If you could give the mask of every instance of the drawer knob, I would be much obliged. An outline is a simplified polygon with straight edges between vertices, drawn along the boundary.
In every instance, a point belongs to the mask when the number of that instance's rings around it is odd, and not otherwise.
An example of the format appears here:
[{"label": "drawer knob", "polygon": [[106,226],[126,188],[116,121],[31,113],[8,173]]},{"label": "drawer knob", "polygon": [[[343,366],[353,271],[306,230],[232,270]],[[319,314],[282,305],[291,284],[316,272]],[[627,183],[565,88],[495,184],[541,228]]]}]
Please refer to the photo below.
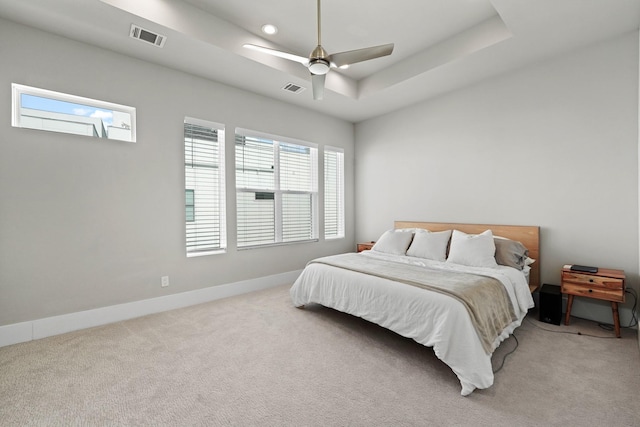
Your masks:
[{"label": "drawer knob", "polygon": [[594,291],[591,289],[589,289],[588,292],[591,293]]},{"label": "drawer knob", "polygon": [[589,282],[592,283],[595,281],[593,279],[589,279]]}]

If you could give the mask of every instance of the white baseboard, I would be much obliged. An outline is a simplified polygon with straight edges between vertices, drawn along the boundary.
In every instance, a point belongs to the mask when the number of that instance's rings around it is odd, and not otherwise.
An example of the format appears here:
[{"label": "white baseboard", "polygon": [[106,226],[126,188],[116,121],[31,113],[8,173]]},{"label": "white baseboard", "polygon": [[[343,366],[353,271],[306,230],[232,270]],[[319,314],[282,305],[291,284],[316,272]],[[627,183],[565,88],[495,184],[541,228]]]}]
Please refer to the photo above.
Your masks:
[{"label": "white baseboard", "polygon": [[268,288],[288,283],[293,283],[302,271],[298,270],[279,274],[191,291],[111,306],[45,318],[8,325],[0,326],[0,347],[52,336],[74,331],[116,322],[160,312],[185,307]]}]

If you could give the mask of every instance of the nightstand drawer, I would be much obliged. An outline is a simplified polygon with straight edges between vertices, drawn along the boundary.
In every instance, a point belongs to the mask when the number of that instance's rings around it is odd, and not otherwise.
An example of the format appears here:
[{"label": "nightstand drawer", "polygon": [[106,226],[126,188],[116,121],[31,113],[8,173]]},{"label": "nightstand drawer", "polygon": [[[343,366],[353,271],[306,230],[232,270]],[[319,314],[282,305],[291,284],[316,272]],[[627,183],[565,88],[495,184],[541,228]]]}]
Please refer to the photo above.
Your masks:
[{"label": "nightstand drawer", "polygon": [[624,302],[624,292],[622,288],[616,289],[612,289],[605,287],[587,283],[583,284],[579,283],[574,283],[563,281],[561,287],[561,292],[567,294],[579,296],[582,296],[609,301]]},{"label": "nightstand drawer", "polygon": [[577,273],[564,271],[562,274],[562,281],[594,288],[601,288],[615,290],[622,290],[624,282],[622,279]]}]

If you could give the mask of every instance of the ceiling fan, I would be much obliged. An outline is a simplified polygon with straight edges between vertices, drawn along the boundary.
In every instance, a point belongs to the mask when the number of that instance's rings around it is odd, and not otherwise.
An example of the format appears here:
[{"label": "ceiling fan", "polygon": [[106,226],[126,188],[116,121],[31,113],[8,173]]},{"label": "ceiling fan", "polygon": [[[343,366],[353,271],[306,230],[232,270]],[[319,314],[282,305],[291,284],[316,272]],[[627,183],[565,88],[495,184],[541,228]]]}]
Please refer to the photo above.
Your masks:
[{"label": "ceiling fan", "polygon": [[311,75],[313,92],[313,98],[316,100],[322,100],[324,92],[325,78],[331,68],[343,67],[368,60],[389,55],[393,52],[394,43],[336,53],[329,55],[321,45],[321,21],[320,0],[317,0],[317,47],[310,53],[309,57],[305,57],[292,53],[251,44],[244,44],[243,47],[251,49],[282,58],[300,63],[309,69]]}]

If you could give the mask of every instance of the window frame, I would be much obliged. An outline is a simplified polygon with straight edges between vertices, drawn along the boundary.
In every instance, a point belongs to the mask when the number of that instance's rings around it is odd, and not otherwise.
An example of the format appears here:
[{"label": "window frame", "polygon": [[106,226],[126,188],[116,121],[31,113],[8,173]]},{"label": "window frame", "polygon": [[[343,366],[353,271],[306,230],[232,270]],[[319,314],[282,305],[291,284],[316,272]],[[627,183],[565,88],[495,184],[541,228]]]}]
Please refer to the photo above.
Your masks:
[{"label": "window frame", "polygon": [[[324,226],[325,224],[324,236],[325,240],[341,239],[345,238],[345,174],[344,149],[337,147],[325,146],[323,152],[324,187],[323,188],[324,192],[323,196],[324,202]],[[336,184],[337,188],[335,189],[336,197],[336,210],[335,214],[337,221],[337,230],[336,234],[327,235],[327,196],[328,194],[327,153],[335,153],[337,157],[337,171]]]},{"label": "window frame", "polygon": [[[226,220],[226,195],[225,134],[225,125],[218,123],[186,116],[183,123],[183,127],[184,173],[184,191],[185,191],[183,216],[185,229],[185,248],[187,257],[194,257],[226,253],[228,245],[227,239]],[[202,210],[197,201],[196,192],[197,188],[192,188],[188,187],[189,181],[188,175],[189,171],[186,157],[187,153],[187,143],[186,124],[217,130],[218,161],[216,174],[218,178],[217,187],[218,187],[217,202],[219,231],[219,243],[218,247],[205,248],[189,250],[189,232],[190,228],[197,228],[197,222],[198,212]],[[193,191],[193,204],[188,206],[186,194],[189,190]],[[190,221],[186,211],[191,205],[193,208],[194,221]],[[206,199],[211,204],[213,199]]]},{"label": "window frame", "polygon": [[[273,188],[240,186],[237,177],[238,158],[235,159],[236,192],[236,214],[237,224],[236,245],[238,250],[242,250],[267,247],[312,242],[317,242],[319,238],[318,179],[318,145],[310,142],[288,137],[261,132],[243,128],[236,128],[234,139],[234,152],[236,152],[238,137],[243,137],[270,140],[273,144],[273,150],[274,156],[273,160],[274,178]],[[239,211],[238,206],[238,193],[274,193],[274,242],[242,245],[239,239],[240,234],[239,229],[240,223],[238,219]],[[293,145],[308,148],[310,152],[310,160],[311,174],[310,191],[292,190],[283,190],[280,180],[280,144]],[[311,206],[311,237],[307,239],[295,240],[283,240],[283,196],[288,194],[309,194]]]},{"label": "window frame", "polygon": [[[98,138],[114,141],[137,142],[136,131],[137,127],[136,122],[136,108],[110,102],[93,99],[65,93],[13,83],[12,84],[12,126],[18,128],[28,129],[82,136],[88,136],[83,134],[46,129],[35,128],[24,124],[22,120],[22,95],[27,95],[59,101],[77,104],[94,108],[101,109],[128,114],[131,120],[129,131],[130,135],[129,139],[102,137]],[[56,113],[46,110],[42,110],[51,113]],[[84,117],[79,114],[78,117]]]}]

